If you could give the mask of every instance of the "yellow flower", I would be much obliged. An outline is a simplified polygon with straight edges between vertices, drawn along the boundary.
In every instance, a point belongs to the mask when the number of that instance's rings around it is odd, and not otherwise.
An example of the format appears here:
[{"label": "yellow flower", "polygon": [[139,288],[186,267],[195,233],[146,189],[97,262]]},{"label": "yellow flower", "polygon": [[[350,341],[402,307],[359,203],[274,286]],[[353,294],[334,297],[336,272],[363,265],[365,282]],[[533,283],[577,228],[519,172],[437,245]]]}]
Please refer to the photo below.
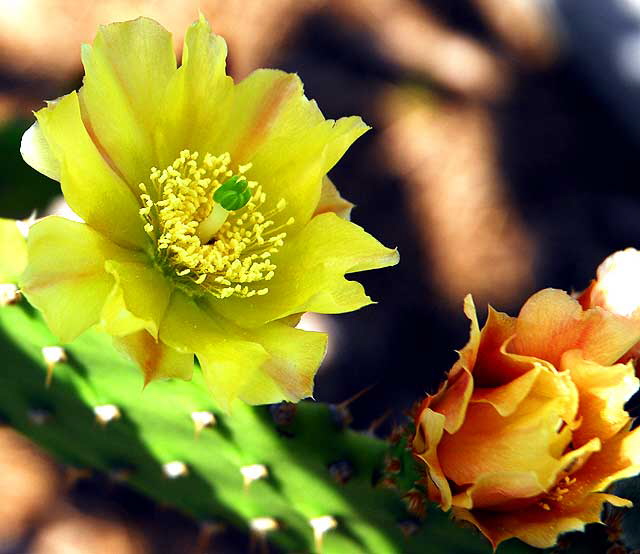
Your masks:
[{"label": "yellow flower", "polygon": [[632,506],[630,501],[605,492],[612,482],[640,473],[640,427],[631,432],[631,419],[623,406],[639,387],[632,364],[615,363],[640,339],[639,323],[598,308],[583,310],[578,302],[560,290],[546,289],[529,298],[516,319],[490,309],[486,325],[480,331],[471,297],[465,300],[465,312],[471,320],[471,337],[438,393],[425,399],[417,413],[413,451],[427,466],[426,483],[430,497],[445,510],[453,508],[454,515],[475,525],[495,546],[513,536],[539,548],[554,546],[560,533],[583,528],[586,523],[599,521],[605,501],[618,506]]},{"label": "yellow flower", "polygon": [[95,323],[115,337],[116,345],[138,362],[147,381],[164,377],[190,378],[195,353],[214,397],[226,410],[237,396],[250,404],[298,400],[312,394],[313,378],[326,350],[326,335],[295,329],[301,312],[343,313],[372,303],[361,285],[344,277],[348,273],[395,265],[398,252],[386,248],[347,218],[351,205],[342,199],[326,175],[353,142],[368,129],[358,116],[326,121],[314,101],[306,99],[298,76],[274,70],[258,70],[236,85],[225,73],[226,45],[202,17],[187,30],[181,67],[177,68],[171,35],[155,21],[143,18],[101,27],[93,44],[82,46],[82,58],[86,73],[82,88],[50,103],[36,114],[37,121],[24,135],[21,151],[25,160],[34,168],[60,182],[67,202],[85,223],[47,217],[31,229],[28,241],[29,263],[20,285],[31,302],[42,311],[51,329],[67,342]]}]

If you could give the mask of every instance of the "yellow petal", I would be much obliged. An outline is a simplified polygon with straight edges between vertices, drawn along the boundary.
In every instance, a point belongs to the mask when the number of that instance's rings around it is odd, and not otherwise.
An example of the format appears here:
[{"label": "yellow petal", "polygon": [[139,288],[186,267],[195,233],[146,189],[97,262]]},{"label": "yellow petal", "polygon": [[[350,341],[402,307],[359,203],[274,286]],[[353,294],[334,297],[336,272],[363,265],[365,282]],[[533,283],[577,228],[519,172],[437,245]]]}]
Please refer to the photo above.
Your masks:
[{"label": "yellow petal", "polygon": [[161,114],[166,87],[176,70],[176,63],[171,34],[155,21],[144,17],[136,20],[102,26],[92,45],[82,45],[82,60],[86,73],[80,93],[84,121],[94,140],[107,160],[134,190],[140,182],[147,182],[151,167],[158,164],[153,141],[155,128]]},{"label": "yellow petal", "polygon": [[160,155],[160,167],[165,167],[174,161],[180,151],[184,149],[217,155],[225,151],[227,147],[219,141],[224,139],[226,126],[229,119],[235,126],[235,117],[231,105],[233,98],[233,80],[225,74],[227,50],[226,43],[222,37],[212,34],[208,22],[202,17],[190,26],[185,36],[181,67],[174,74],[168,85],[157,133]]},{"label": "yellow petal", "polygon": [[268,354],[260,345],[227,335],[217,322],[208,316],[195,302],[180,291],[175,291],[172,297],[160,330],[160,340],[179,351],[187,353],[195,353],[201,366],[206,383],[213,397],[222,410],[229,411],[233,402],[249,379],[252,373],[268,359]]},{"label": "yellow petal", "polygon": [[0,218],[0,284],[7,283],[16,283],[24,270],[27,263],[27,251],[26,242],[19,229],[15,220]]},{"label": "yellow petal", "polygon": [[106,271],[114,276],[115,282],[114,287],[105,304],[101,318],[101,326],[112,335],[127,335],[144,328],[155,340],[158,334],[158,330],[168,304],[171,292],[171,287],[159,270],[148,263],[120,262],[113,260],[108,260],[105,264]]},{"label": "yellow petal", "polygon": [[624,408],[626,403],[638,389],[639,381],[635,374],[635,370],[632,363],[609,366],[604,366],[583,359],[581,351],[575,351],[566,352],[562,359],[562,367],[570,372],[573,381],[579,390],[580,398],[580,407],[579,414],[582,420],[581,425],[574,431],[573,438],[574,445],[578,446],[595,437],[605,441],[617,434],[629,422],[629,415]]},{"label": "yellow petal", "polygon": [[195,352],[212,395],[223,411],[229,411],[235,399],[240,397],[252,403],[270,403],[281,400],[299,400],[301,396],[311,394],[312,378],[324,354],[327,339],[323,334],[299,331],[283,324],[274,324],[246,333],[226,322],[210,317],[208,313],[181,292],[174,292],[160,330],[160,340],[181,351]]},{"label": "yellow petal", "polygon": [[274,206],[283,198],[287,203],[286,218],[293,216],[296,221],[291,229],[304,225],[312,215],[320,198],[323,177],[340,158],[352,143],[370,128],[358,117],[349,117],[334,121],[325,119],[315,103],[304,96],[302,83],[297,75],[275,70],[261,69],[254,72],[235,87],[232,111],[236,116],[225,131],[224,142],[209,148],[230,152],[233,160],[238,163],[252,162],[253,166],[247,174],[248,178],[258,181],[268,193],[266,207]]},{"label": "yellow petal", "polygon": [[193,368],[193,354],[180,352],[157,340],[144,330],[142,330],[125,336],[113,337],[116,348],[132,359],[141,369],[143,373],[145,385],[156,379],[175,378],[187,380],[191,379]]},{"label": "yellow petal", "polygon": [[29,263],[21,281],[21,287],[30,302],[43,312],[44,317],[51,330],[64,342],[69,342],[86,329],[99,321],[103,305],[114,284],[114,278],[104,270],[105,260],[140,261],[143,255],[120,247],[107,239],[87,225],[56,217],[48,217],[31,227],[28,238],[28,251]]},{"label": "yellow petal", "polygon": [[21,141],[20,152],[26,163],[41,173],[50,178],[57,181],[61,180],[60,164],[54,155],[43,133],[37,120],[24,134]]},{"label": "yellow petal", "polygon": [[322,186],[320,198],[313,215],[317,215],[328,212],[334,212],[340,217],[348,221],[350,220],[351,211],[354,206],[353,204],[342,197],[329,177],[325,176],[322,182]]},{"label": "yellow petal", "polygon": [[259,69],[248,76],[235,87],[233,105],[234,121],[228,130],[224,142],[232,156],[239,163],[248,163],[262,146],[268,146],[271,141],[284,137],[299,137],[307,130],[324,121],[323,117],[315,102],[308,100],[303,93],[303,85],[297,75],[271,69]]},{"label": "yellow petal", "polygon": [[267,192],[267,207],[271,204],[275,206],[280,199],[286,200],[287,209],[279,217],[286,219],[293,216],[296,221],[286,229],[291,234],[306,224],[313,215],[320,200],[323,178],[356,139],[369,129],[359,117],[346,117],[336,121],[328,120],[308,129],[300,136],[273,137],[250,159],[253,166],[248,175],[259,182]]},{"label": "yellow petal", "polygon": [[264,284],[270,291],[263,296],[244,298],[233,297],[211,303],[214,310],[244,327],[253,327],[297,313],[308,311],[323,313],[342,313],[358,309],[372,302],[359,283],[345,279],[344,274],[395,265],[399,258],[396,250],[388,249],[357,225],[341,219],[335,213],[326,213],[316,217],[296,236],[286,240],[284,248],[273,260],[277,265],[274,278]]},{"label": "yellow petal", "polygon": [[59,164],[62,190],[69,205],[88,224],[117,243],[127,247],[143,247],[147,240],[138,211],[139,207],[137,198],[122,179],[114,172],[91,139],[82,121],[77,93],[72,92],[51,106],[43,109],[36,113],[41,130]]},{"label": "yellow petal", "polygon": [[312,396],[314,376],[326,353],[327,335],[323,333],[304,331],[279,322],[274,322],[250,332],[251,338],[262,345],[271,357],[263,364],[261,371],[255,372],[240,394],[240,398],[250,404],[276,403],[283,400],[294,402]]}]

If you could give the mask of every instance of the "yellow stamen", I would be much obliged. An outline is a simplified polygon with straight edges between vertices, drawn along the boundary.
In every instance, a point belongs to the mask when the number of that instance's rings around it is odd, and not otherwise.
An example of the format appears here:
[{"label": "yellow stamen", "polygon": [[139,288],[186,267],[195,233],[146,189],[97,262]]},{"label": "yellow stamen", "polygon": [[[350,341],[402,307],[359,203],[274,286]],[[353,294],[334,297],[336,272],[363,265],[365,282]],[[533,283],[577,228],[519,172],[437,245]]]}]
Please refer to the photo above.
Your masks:
[{"label": "yellow stamen", "polygon": [[[144,229],[156,245],[156,261],[191,294],[209,293],[219,298],[233,296],[248,297],[267,294],[266,282],[273,278],[277,268],[270,258],[283,246],[287,233],[282,230],[294,222],[292,217],[283,222],[279,214],[286,209],[286,201],[282,198],[270,209],[263,212],[268,197],[258,183],[247,179],[252,196],[245,206],[234,212],[229,212],[213,200],[213,194],[234,172],[230,169],[231,159],[227,152],[217,157],[207,153],[201,160],[198,153],[184,150],[170,166],[163,170],[151,169],[149,184],[140,184],[141,216],[145,222]],[[252,165],[239,166],[236,174],[244,176]]]},{"label": "yellow stamen", "polygon": [[556,484],[556,486],[544,497],[537,504],[546,511],[550,511],[552,508],[551,502],[558,503],[563,501],[565,495],[569,492],[569,487],[575,483],[576,479],[567,475]]}]

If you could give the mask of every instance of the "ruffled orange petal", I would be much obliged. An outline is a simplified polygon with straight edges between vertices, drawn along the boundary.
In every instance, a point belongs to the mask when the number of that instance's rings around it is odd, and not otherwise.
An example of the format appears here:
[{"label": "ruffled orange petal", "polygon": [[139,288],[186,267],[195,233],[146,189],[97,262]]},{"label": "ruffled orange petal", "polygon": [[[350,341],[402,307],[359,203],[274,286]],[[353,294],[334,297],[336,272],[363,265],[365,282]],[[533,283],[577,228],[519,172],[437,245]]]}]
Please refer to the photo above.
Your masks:
[{"label": "ruffled orange petal", "polygon": [[446,476],[460,486],[474,483],[483,474],[499,472],[514,472],[535,471],[546,487],[552,482],[560,464],[559,457],[570,441],[570,429],[561,428],[562,420],[569,420],[577,408],[577,397],[569,379],[563,376],[551,375],[541,370],[531,392],[512,415],[503,418],[491,405],[483,403],[469,405],[464,423],[455,435],[443,435],[438,448],[438,458]]},{"label": "ruffled orange petal", "polygon": [[476,387],[473,391],[471,399],[471,403],[486,403],[491,405],[501,416],[505,417],[514,413],[530,393],[538,378],[539,373],[544,369],[540,366],[536,366],[525,374],[504,385],[493,388],[486,388]]},{"label": "ruffled orange petal", "polygon": [[481,337],[475,305],[471,295],[467,295],[464,300],[464,313],[470,321],[470,338],[466,345],[458,352],[459,358],[450,371],[449,377],[455,376],[460,370],[465,369],[469,372],[473,372],[475,366],[478,353],[481,343]]},{"label": "ruffled orange petal", "polygon": [[495,311],[493,308],[489,307],[487,320],[482,330],[478,352],[475,372],[475,378],[478,386],[489,387],[501,385],[510,381],[522,373],[515,368],[509,359],[505,357],[502,351],[503,345],[515,334],[515,319],[503,313]]},{"label": "ruffled orange petal", "polygon": [[440,465],[437,452],[438,446],[444,432],[445,416],[426,407],[421,413],[416,423],[416,432],[412,443],[414,454],[427,465],[429,482],[434,486],[429,487],[431,500],[440,504],[441,508],[445,511],[451,509],[452,495],[451,489]]},{"label": "ruffled orange petal", "polygon": [[570,475],[577,480],[567,496],[567,503],[580,502],[580,495],[588,491],[604,491],[614,482],[640,473],[640,427],[628,433],[629,424],[612,438],[603,443],[601,450],[590,457],[587,463]]},{"label": "ruffled orange petal", "polygon": [[464,423],[467,407],[473,391],[473,377],[466,369],[459,372],[448,380],[445,391],[441,394],[436,396],[430,407],[435,411],[445,416],[445,422],[444,429],[451,434],[456,433]]},{"label": "ruffled orange petal", "polygon": [[487,537],[495,548],[502,541],[515,537],[538,548],[547,548],[556,544],[558,535],[569,531],[582,530],[586,524],[600,521],[603,506],[605,502],[622,507],[632,507],[630,501],[611,494],[602,493],[615,481],[640,473],[640,428],[630,433],[627,427],[600,447],[597,439],[564,457],[563,462],[572,468],[569,476],[570,484],[560,483],[565,488],[559,500],[545,496],[528,507],[506,512],[493,510],[454,508],[454,514],[457,518],[471,522]]},{"label": "ruffled orange petal", "polygon": [[635,376],[635,370],[632,364],[618,364],[611,366],[604,366],[583,359],[581,351],[573,351],[566,352],[562,359],[562,368],[570,372],[573,381],[579,390],[580,398],[580,405],[579,414],[582,420],[581,425],[573,432],[573,443],[578,446],[595,437],[605,441],[612,437],[622,429],[629,421],[629,415],[624,408],[625,404],[638,389],[640,381]]},{"label": "ruffled orange petal", "polygon": [[484,536],[490,541],[494,549],[502,542],[515,537],[537,548],[548,548],[555,545],[560,534],[571,531],[583,530],[586,524],[590,523],[599,522],[604,503],[608,502],[616,506],[630,507],[630,502],[616,496],[602,493],[595,493],[588,496],[581,505],[568,508],[561,508],[548,511],[536,504],[528,508],[516,510],[509,512],[499,512],[484,510],[469,510],[462,508],[453,508],[453,514],[456,519],[469,522],[479,529]]},{"label": "ruffled orange petal", "polygon": [[503,511],[513,507],[515,499],[530,499],[539,495],[544,492],[545,488],[534,471],[514,472],[501,471],[503,472],[489,473],[481,476],[474,484],[464,491],[454,496],[452,503],[454,507],[470,509],[474,508],[478,509],[495,507]]},{"label": "ruffled orange petal", "polygon": [[556,289],[545,289],[532,296],[524,305],[518,317],[516,328],[516,336],[510,346],[510,352],[543,358],[559,368],[562,356],[566,351],[576,349],[582,350],[584,358],[605,365],[611,364],[618,360],[635,344],[640,340],[640,322],[618,316],[599,308],[583,311],[579,303],[564,292]]}]

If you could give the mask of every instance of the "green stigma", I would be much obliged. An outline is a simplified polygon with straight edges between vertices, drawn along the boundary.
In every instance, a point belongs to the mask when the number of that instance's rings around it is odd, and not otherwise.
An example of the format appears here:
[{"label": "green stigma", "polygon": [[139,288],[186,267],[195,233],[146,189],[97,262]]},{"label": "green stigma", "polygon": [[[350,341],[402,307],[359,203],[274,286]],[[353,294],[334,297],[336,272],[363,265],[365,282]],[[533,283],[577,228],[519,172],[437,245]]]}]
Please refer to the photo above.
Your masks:
[{"label": "green stigma", "polygon": [[232,211],[238,210],[244,207],[250,200],[252,193],[248,187],[248,181],[244,176],[238,175],[234,175],[220,185],[213,195],[213,200],[222,206],[225,210]]}]

